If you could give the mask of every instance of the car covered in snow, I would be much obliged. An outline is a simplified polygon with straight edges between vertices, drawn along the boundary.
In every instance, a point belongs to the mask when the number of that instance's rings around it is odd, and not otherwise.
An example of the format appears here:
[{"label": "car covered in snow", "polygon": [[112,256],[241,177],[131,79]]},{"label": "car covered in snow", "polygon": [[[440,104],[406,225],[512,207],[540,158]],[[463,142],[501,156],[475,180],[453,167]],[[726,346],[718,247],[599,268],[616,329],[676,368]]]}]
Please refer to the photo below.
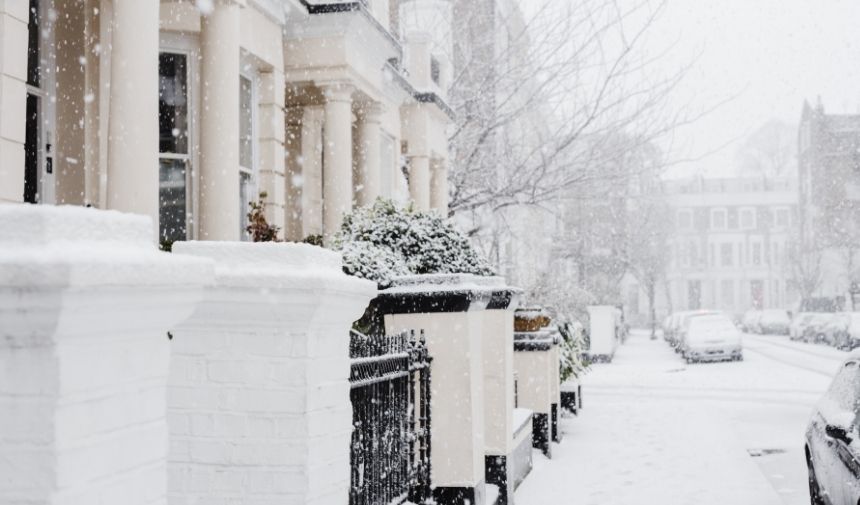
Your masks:
[{"label": "car covered in snow", "polygon": [[792,340],[799,340],[803,338],[804,330],[815,315],[812,313],[797,313],[793,318],[789,327],[789,338]]},{"label": "car covered in snow", "polygon": [[860,367],[860,354],[855,353],[842,364],[826,393],[816,406],[807,427],[805,435],[806,440],[805,449],[811,504],[816,505],[857,505],[860,501]]},{"label": "car covered in snow", "polygon": [[824,341],[840,349],[851,350],[860,346],[860,312],[841,312],[833,315],[824,326],[821,333],[824,335]]},{"label": "car covered in snow", "polygon": [[762,315],[762,311],[758,310],[748,310],[744,315],[742,319],[742,327],[743,331],[750,333],[760,333],[759,321]]},{"label": "car covered in snow", "polygon": [[791,322],[788,312],[784,310],[776,309],[769,309],[761,312],[757,322],[757,329],[759,333],[765,334],[788,335]]},{"label": "car covered in snow", "polygon": [[681,352],[686,332],[692,318],[703,315],[720,314],[722,313],[720,312],[710,310],[700,309],[701,310],[685,311],[679,313],[674,326],[672,340],[671,342],[674,347],[676,352]]},{"label": "car covered in snow", "polygon": [[681,346],[681,353],[688,363],[702,361],[725,360],[743,360],[743,353],[741,333],[728,316],[719,313],[697,315],[690,317]]},{"label": "car covered in snow", "polygon": [[828,342],[828,333],[831,322],[836,315],[832,313],[814,313],[804,329],[803,340],[809,342],[814,342],[819,343],[824,342]]}]

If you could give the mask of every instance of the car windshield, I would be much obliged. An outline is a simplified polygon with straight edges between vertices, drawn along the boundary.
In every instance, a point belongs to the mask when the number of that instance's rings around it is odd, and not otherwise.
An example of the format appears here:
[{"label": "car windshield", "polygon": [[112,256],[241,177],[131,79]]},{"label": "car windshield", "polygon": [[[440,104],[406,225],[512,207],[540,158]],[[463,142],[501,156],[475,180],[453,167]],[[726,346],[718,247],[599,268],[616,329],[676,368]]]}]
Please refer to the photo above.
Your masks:
[{"label": "car windshield", "polygon": [[689,337],[693,339],[702,338],[706,338],[718,336],[724,336],[733,334],[737,331],[734,325],[726,316],[720,315],[705,315],[692,318],[689,325]]}]

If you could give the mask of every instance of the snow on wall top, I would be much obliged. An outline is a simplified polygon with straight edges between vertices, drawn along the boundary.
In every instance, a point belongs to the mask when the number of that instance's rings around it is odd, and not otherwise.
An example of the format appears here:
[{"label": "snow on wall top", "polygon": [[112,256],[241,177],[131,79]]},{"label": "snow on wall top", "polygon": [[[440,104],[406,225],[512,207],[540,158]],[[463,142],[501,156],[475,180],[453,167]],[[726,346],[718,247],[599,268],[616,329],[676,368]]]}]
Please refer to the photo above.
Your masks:
[{"label": "snow on wall top", "polygon": [[209,258],[215,261],[215,277],[218,285],[223,286],[310,290],[325,288],[343,291],[365,293],[369,296],[376,292],[376,283],[347,275],[343,272],[340,254],[317,246],[299,243],[275,242],[224,242],[184,241],[173,243],[173,254],[180,256],[189,256]]},{"label": "snow on wall top", "polygon": [[211,262],[197,258],[179,257],[159,251],[154,243],[155,235],[150,218],[145,216],[82,207],[20,204],[0,204],[0,286],[15,286],[20,287],[124,285],[197,287],[211,283],[213,266]]}]

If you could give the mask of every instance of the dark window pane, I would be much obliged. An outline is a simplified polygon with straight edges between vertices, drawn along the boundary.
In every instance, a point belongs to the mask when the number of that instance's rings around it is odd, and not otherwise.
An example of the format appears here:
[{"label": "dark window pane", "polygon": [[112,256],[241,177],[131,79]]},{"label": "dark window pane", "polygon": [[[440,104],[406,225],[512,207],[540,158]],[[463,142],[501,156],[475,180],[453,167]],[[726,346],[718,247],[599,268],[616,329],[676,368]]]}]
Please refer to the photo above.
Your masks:
[{"label": "dark window pane", "polygon": [[240,109],[239,113],[240,123],[240,136],[239,140],[240,166],[251,170],[253,166],[253,149],[252,145],[253,139],[253,96],[252,81],[244,77],[240,77]]},{"label": "dark window pane", "polygon": [[159,222],[160,226],[160,240],[170,242],[187,239],[186,216],[186,164],[184,160],[161,159],[160,164],[160,172],[159,176],[160,190]]},{"label": "dark window pane", "polygon": [[159,57],[159,125],[160,153],[188,154],[188,112],[187,55],[169,53],[161,53]]}]

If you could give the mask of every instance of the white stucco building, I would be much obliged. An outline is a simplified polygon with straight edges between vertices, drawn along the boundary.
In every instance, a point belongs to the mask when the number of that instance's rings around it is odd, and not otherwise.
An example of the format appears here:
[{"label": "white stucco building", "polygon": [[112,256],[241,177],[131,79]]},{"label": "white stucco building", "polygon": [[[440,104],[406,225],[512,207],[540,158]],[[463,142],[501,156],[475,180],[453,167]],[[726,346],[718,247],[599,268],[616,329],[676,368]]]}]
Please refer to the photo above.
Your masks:
[{"label": "white stucco building", "polygon": [[698,178],[665,182],[665,194],[675,216],[674,231],[668,247],[669,259],[666,284],[668,297],[664,305],[675,310],[706,308],[714,308],[740,314],[749,308],[789,308],[796,300],[797,295],[791,284],[791,269],[786,254],[792,227],[796,220],[797,196],[795,183],[789,179],[734,178],[708,179]]},{"label": "white stucco building", "polygon": [[312,235],[330,236],[339,226],[344,213],[379,196],[413,200],[419,209],[447,208],[447,126],[453,113],[444,100],[450,71],[444,45],[450,16],[447,2],[435,0],[217,0],[183,1],[99,0],[11,0],[0,5],[2,59],[0,69],[0,201],[83,205],[146,214],[157,220],[160,240],[242,240],[248,203],[265,190],[268,221],[281,227],[285,238],[297,240]]}]

